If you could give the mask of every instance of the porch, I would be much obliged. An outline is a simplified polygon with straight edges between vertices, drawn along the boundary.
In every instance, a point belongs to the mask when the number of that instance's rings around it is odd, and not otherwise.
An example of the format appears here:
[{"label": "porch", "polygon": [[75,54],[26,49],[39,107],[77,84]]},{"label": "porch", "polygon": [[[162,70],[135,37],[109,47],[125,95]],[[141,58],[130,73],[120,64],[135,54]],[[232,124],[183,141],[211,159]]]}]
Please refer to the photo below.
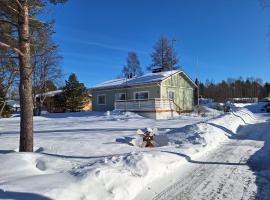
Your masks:
[{"label": "porch", "polygon": [[121,100],[116,100],[114,103],[114,109],[120,111],[124,111],[143,112],[169,112],[174,111],[178,113],[182,112],[181,111],[180,107],[176,105],[172,99],[165,99],[156,98],[152,99],[141,99]]}]

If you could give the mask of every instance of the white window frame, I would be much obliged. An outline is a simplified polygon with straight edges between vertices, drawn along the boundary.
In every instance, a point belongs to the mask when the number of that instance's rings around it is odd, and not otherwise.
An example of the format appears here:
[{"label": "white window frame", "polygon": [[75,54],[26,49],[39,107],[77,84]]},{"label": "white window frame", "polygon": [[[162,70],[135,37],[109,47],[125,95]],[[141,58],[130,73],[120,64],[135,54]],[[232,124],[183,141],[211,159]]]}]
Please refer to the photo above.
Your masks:
[{"label": "white window frame", "polygon": [[[118,93],[115,93],[115,100],[123,101],[127,100],[126,95],[127,97],[126,93],[122,92]],[[119,99],[120,94],[121,95],[124,94],[125,98],[124,100]]]},{"label": "white window frame", "polygon": [[[134,93],[133,91],[133,96],[134,100],[149,100],[149,91],[135,91]],[[146,99],[136,99],[136,93],[147,93],[148,94],[148,98]]]},{"label": "white window frame", "polygon": [[[97,104],[100,105],[106,105],[106,94],[99,94],[101,95],[97,95]],[[104,96],[105,98],[105,103],[104,104],[100,104],[99,102],[99,98],[100,96]]]}]

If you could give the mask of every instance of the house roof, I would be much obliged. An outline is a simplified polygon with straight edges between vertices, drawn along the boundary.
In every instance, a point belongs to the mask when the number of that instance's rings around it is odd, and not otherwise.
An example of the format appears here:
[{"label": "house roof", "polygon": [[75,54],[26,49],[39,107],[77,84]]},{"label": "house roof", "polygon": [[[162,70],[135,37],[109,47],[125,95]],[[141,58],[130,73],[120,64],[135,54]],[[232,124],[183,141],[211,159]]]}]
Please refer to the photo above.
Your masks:
[{"label": "house roof", "polygon": [[63,92],[62,90],[54,90],[56,91],[51,91],[41,94],[37,94],[36,97],[44,96],[47,97],[52,97],[59,94]]},{"label": "house roof", "polygon": [[7,100],[6,102],[8,103],[6,104],[13,108],[19,108],[20,106],[20,105],[19,101],[13,100]]},{"label": "house roof", "polygon": [[177,70],[171,70],[173,71],[169,71],[154,73],[149,73],[142,76],[136,77],[129,79],[123,78],[106,81],[96,85],[90,89],[96,89],[115,88],[129,86],[142,85],[156,83],[160,82],[173,75],[177,73],[183,73],[191,82],[195,87],[196,85],[183,71]]}]

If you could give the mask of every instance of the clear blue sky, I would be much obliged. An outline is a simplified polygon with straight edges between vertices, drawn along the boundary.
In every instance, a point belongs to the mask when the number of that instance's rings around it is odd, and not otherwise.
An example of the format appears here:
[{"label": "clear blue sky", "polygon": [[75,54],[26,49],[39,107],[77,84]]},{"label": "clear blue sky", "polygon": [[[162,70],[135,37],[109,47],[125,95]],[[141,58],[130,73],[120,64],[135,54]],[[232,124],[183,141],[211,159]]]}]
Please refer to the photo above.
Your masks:
[{"label": "clear blue sky", "polygon": [[60,52],[64,58],[62,65],[67,78],[70,72],[75,72],[80,80],[90,87],[102,81],[114,78],[120,74],[122,67],[125,63],[128,51],[137,51],[143,69],[151,63],[150,54],[156,41],[162,32],[170,38],[176,38],[176,49],[180,59],[180,63],[188,74],[193,78],[198,77],[203,81],[207,79],[217,81],[231,77],[236,78],[240,76],[245,78],[250,76],[259,77],[266,81],[270,81],[270,39],[267,35],[270,23],[269,10],[264,10],[260,7],[259,0],[89,0],[69,0],[65,5],[51,7],[49,13],[56,21],[56,32],[54,36],[55,42],[60,45]]}]

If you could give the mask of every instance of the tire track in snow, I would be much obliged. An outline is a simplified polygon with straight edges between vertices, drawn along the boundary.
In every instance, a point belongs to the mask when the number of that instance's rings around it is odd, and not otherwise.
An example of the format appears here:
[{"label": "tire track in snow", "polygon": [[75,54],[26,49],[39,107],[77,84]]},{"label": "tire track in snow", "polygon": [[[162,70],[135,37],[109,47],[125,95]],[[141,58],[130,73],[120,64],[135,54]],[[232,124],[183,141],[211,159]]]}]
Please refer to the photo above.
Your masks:
[{"label": "tire track in snow", "polygon": [[[235,199],[251,199],[254,197],[253,192],[254,188],[250,188],[250,184],[254,178],[246,165],[243,165],[250,156],[256,151],[258,146],[256,143],[248,141],[232,141],[223,145],[220,149],[215,152],[205,161],[188,174],[166,189],[156,196],[153,200],[172,199],[179,199],[183,200],[188,199],[234,199],[232,198],[238,196],[240,197]],[[223,164],[209,164],[212,162],[217,160]],[[228,164],[224,163],[224,159]],[[235,188],[236,184],[239,188]],[[229,163],[235,163],[232,165]]]}]

